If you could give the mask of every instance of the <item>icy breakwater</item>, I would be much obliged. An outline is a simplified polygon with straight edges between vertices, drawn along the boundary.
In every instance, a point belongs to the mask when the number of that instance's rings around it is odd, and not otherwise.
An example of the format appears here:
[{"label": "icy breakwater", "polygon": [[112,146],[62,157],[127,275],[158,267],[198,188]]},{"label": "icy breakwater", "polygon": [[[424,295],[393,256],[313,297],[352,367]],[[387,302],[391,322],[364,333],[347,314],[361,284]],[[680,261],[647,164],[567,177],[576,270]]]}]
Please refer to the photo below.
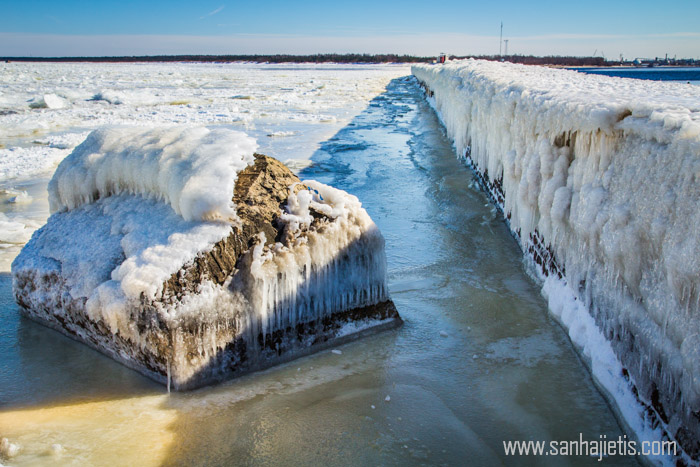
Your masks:
[{"label": "icy breakwater", "polygon": [[[441,119],[459,155],[471,164],[502,211],[525,252],[540,267],[551,310],[567,327],[573,339],[588,360],[596,360],[595,332],[602,334],[623,367],[610,363],[607,368],[628,381],[630,389],[647,408],[646,421],[661,425],[692,457],[700,457],[700,234],[700,91],[699,87],[584,75],[571,71],[469,60],[440,66],[416,65],[412,70]],[[616,399],[625,419],[634,425],[624,399],[593,364],[593,374]],[[599,331],[586,330],[586,319],[592,317]],[[575,317],[582,303],[591,317]]]},{"label": "icy breakwater", "polygon": [[387,291],[384,239],[356,197],[314,181],[301,182],[288,168],[274,159],[255,153],[256,141],[242,133],[225,129],[168,127],[157,129],[115,128],[95,131],[60,164],[48,187],[52,214],[46,225],[36,232],[12,265],[14,295],[25,315],[84,342],[148,376],[177,389],[189,389],[280,362],[371,332],[401,324]]}]

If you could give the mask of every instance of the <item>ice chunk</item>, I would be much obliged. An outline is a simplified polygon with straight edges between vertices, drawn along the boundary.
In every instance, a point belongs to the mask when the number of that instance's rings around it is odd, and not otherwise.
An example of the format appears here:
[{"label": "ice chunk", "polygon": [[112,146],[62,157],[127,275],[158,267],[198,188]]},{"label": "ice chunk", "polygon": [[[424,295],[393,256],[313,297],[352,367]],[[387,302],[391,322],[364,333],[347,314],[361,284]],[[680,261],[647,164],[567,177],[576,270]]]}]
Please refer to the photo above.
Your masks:
[{"label": "ice chunk", "polygon": [[313,165],[313,161],[308,159],[288,159],[284,161],[284,164],[296,173],[304,169]]},{"label": "ice chunk", "polygon": [[4,243],[9,244],[18,244],[20,245],[26,243],[32,235],[33,229],[28,227],[25,223],[10,219],[6,214],[0,212],[0,244]]},{"label": "ice chunk", "polygon": [[49,450],[49,454],[55,457],[60,457],[65,453],[65,449],[61,444],[55,443],[50,446]]},{"label": "ice chunk", "polygon": [[54,94],[45,94],[45,95],[32,99],[29,104],[29,108],[39,109],[43,108],[54,109],[60,109],[66,107],[69,103],[64,99]]},{"label": "ice chunk", "polygon": [[20,453],[21,447],[17,444],[11,442],[6,438],[2,438],[0,441],[0,455],[7,458],[11,458],[15,457]]},{"label": "ice chunk", "polygon": [[31,203],[33,199],[31,195],[29,195],[27,191],[23,190],[19,191],[11,190],[4,190],[0,190],[0,195],[11,195],[5,202],[9,204],[17,204],[15,205],[23,204],[27,204]]},{"label": "ice chunk", "polygon": [[112,90],[104,90],[93,95],[92,100],[95,101],[104,101],[116,105],[124,104],[124,99],[123,95],[116,91]]},{"label": "ice chunk", "polygon": [[286,137],[293,136],[297,134],[295,131],[274,131],[267,134],[268,137]]}]

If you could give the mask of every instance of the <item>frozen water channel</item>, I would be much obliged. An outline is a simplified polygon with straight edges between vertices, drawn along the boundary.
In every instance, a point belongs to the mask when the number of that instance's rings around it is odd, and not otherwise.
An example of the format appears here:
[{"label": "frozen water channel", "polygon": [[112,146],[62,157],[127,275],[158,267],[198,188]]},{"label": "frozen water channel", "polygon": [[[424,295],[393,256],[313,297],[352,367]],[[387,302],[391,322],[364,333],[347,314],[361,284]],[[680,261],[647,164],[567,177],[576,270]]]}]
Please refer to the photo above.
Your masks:
[{"label": "frozen water channel", "polygon": [[[600,465],[594,457],[505,457],[503,440],[560,440],[616,438],[623,433],[561,328],[550,317],[538,287],[525,270],[518,247],[485,195],[478,189],[468,169],[458,162],[435,117],[412,78],[397,78],[312,155],[313,164],[299,174],[356,194],[385,235],[391,295],[406,324],[401,328],[259,373],[218,386],[187,393],[165,395],[163,388],[82,345],[18,316],[7,272],[0,276],[0,434],[23,447],[9,465],[55,464],[224,465],[500,465]],[[636,465],[633,458],[609,457],[605,465]],[[285,160],[284,154],[269,154]]]}]

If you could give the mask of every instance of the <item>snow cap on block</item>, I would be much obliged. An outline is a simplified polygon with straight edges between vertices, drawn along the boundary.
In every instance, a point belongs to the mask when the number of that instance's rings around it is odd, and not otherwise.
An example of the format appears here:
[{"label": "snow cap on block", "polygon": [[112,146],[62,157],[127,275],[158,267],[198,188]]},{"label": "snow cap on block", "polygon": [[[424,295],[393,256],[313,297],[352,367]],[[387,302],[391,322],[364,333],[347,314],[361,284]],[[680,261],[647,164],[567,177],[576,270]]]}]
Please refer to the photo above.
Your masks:
[{"label": "snow cap on block", "polygon": [[60,163],[48,187],[51,213],[70,210],[109,196],[126,193],[155,198],[169,204],[175,212],[187,221],[207,221],[216,220],[234,222],[237,218],[232,198],[237,174],[254,161],[253,155],[257,147],[256,140],[242,132],[221,128],[211,130],[203,127],[168,126],[155,128],[113,127],[93,131],[73,152]]}]

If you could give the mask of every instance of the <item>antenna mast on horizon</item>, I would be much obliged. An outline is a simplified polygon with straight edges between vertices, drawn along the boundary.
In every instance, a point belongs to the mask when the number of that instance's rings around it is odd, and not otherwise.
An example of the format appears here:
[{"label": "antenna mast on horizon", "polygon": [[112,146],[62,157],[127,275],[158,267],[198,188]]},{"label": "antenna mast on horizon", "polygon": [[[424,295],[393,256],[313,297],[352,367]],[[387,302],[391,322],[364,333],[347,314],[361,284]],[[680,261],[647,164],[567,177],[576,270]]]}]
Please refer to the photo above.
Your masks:
[{"label": "antenna mast on horizon", "polygon": [[501,21],[500,27],[499,46],[499,56],[501,56],[502,48],[502,38],[503,26],[503,22]]}]

